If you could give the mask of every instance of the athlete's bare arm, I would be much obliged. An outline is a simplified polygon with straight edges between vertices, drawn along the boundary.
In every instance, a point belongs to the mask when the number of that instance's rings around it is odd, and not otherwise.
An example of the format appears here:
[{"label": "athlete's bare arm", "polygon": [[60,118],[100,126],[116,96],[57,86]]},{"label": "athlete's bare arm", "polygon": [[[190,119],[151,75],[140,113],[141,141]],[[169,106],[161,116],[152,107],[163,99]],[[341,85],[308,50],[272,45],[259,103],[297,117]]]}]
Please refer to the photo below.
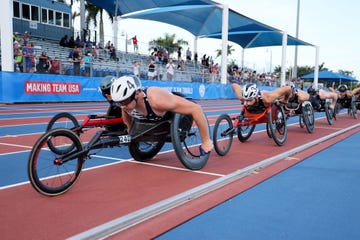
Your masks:
[{"label": "athlete's bare arm", "polygon": [[290,86],[285,86],[276,89],[270,92],[268,91],[261,91],[261,95],[263,99],[265,105],[267,106],[274,102],[277,99],[281,99],[286,102],[291,94],[292,90]]},{"label": "athlete's bare arm", "polygon": [[193,118],[199,129],[203,149],[207,152],[211,151],[213,147],[213,144],[210,138],[208,123],[202,108],[201,106],[182,97],[173,94],[163,89],[156,87],[150,87],[147,91],[147,96],[150,104],[152,108],[155,113],[162,113],[166,111],[175,112],[181,114],[188,115],[192,115]]}]

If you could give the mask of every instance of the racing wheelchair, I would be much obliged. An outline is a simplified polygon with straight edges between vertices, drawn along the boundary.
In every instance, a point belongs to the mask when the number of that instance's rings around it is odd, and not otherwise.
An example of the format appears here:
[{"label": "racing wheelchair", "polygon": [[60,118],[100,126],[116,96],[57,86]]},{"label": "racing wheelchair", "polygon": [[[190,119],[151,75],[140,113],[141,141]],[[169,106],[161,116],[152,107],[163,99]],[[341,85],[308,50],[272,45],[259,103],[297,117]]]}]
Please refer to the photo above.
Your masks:
[{"label": "racing wheelchair", "polygon": [[223,114],[216,120],[213,131],[213,138],[214,148],[218,155],[223,156],[229,152],[233,139],[233,137],[236,133],[240,142],[244,142],[248,140],[252,134],[257,124],[266,123],[267,135],[274,140],[277,145],[280,146],[284,145],[287,137],[286,115],[283,106],[278,101],[266,107],[264,111],[257,113],[250,112],[246,106],[242,106],[241,113],[232,119],[228,114]]},{"label": "racing wheelchair", "polygon": [[[147,161],[154,157],[161,149],[165,142],[172,142],[176,155],[184,166],[191,170],[198,170],[205,166],[209,158],[209,154],[203,154],[199,146],[201,142],[199,131],[191,115],[185,115],[169,112],[163,120],[159,122],[153,122],[145,120],[133,119],[132,126],[129,132],[125,131],[110,131],[106,129],[97,130],[94,135],[87,143],[83,143],[79,136],[86,128],[95,127],[107,126],[120,123],[123,119],[107,119],[103,116],[90,115],[79,125],[75,118],[70,114],[61,114],[57,119],[53,118],[48,125],[48,131],[43,134],[35,143],[30,154],[28,162],[28,174],[31,184],[35,190],[44,195],[49,196],[54,196],[62,194],[69,190],[79,179],[85,160],[90,159],[95,153],[91,150],[112,147],[128,146],[130,152],[134,159],[140,161]],[[60,117],[70,118],[68,128],[54,128],[56,122],[60,122]]]},{"label": "racing wheelchair", "polygon": [[287,119],[288,119],[295,116],[299,116],[299,124],[301,128],[307,127],[306,128],[308,133],[312,133],[314,130],[315,126],[315,122],[314,111],[312,105],[309,101],[305,101],[301,104],[296,101],[290,101],[286,103],[282,103],[284,104],[285,115],[286,113]]},{"label": "racing wheelchair", "polygon": [[359,105],[359,101],[358,99],[357,101],[355,96],[350,97],[352,98],[338,98],[337,102],[335,106],[335,112],[338,113],[343,109],[347,109],[347,111],[348,115],[353,117],[354,119],[358,119],[357,112]]}]

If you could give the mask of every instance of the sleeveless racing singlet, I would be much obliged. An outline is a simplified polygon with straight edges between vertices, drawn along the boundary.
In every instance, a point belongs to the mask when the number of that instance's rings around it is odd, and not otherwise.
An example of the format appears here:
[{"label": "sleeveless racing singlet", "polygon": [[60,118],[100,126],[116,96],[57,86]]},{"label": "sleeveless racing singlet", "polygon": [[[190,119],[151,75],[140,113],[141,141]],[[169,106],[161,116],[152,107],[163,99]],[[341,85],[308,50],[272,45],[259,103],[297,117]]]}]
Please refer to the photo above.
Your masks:
[{"label": "sleeveless racing singlet", "polygon": [[144,97],[144,101],[147,112],[147,114],[146,116],[142,115],[135,110],[137,109],[135,109],[131,112],[131,116],[138,119],[153,121],[161,121],[167,114],[163,115],[165,116],[160,116],[156,115],[154,111],[152,109],[148,101],[146,93],[147,91],[147,89],[144,89],[143,91]]}]

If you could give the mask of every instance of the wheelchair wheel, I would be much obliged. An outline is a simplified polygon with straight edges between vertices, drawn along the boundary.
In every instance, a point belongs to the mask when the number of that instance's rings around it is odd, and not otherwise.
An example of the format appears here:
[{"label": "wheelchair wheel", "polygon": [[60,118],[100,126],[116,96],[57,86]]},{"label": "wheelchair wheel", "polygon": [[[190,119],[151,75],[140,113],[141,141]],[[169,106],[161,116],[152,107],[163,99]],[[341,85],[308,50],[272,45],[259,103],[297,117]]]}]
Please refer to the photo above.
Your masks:
[{"label": "wheelchair wheel", "polygon": [[272,135],[269,122],[267,123],[266,124],[266,131],[269,138],[272,138]]},{"label": "wheelchair wheel", "polygon": [[233,140],[234,129],[233,125],[232,120],[229,115],[225,114],[219,116],[215,123],[213,131],[213,140],[214,148],[217,154],[221,156],[222,156],[226,155],[229,151]]},{"label": "wheelchair wheel", "polygon": [[350,109],[350,115],[352,115],[354,119],[357,119],[357,110],[355,102],[355,98],[353,96],[352,99]]},{"label": "wheelchair wheel", "polygon": [[237,132],[238,138],[240,142],[244,142],[248,140],[252,134],[255,128],[255,125],[250,125],[248,126],[240,126],[237,128]]},{"label": "wheelchair wheel", "polygon": [[201,142],[200,134],[198,128],[194,122],[191,115],[183,115],[175,113],[173,116],[171,126],[171,138],[176,155],[185,167],[191,170],[199,170],[205,166],[209,158],[209,154],[201,155],[200,151],[199,146]]},{"label": "wheelchair wheel", "polygon": [[302,117],[304,121],[304,123],[308,132],[311,133],[315,130],[314,129],[315,120],[313,108],[310,102],[306,101],[302,104],[301,110],[302,112]]},{"label": "wheelchair wheel", "polygon": [[131,142],[129,146],[129,151],[132,157],[137,161],[139,161],[144,162],[152,159],[161,149],[165,143],[166,142]]},{"label": "wheelchair wheel", "polygon": [[67,112],[62,112],[55,115],[55,116],[51,118],[47,126],[46,131],[48,131],[55,128],[64,128],[71,129],[71,130],[79,127],[79,124],[76,118],[71,114]]},{"label": "wheelchair wheel", "polygon": [[305,123],[302,115],[299,115],[299,124],[300,128],[304,128],[305,127]]},{"label": "wheelchair wheel", "polygon": [[[83,151],[83,146],[78,136],[68,129],[57,128],[44,133],[36,142],[31,151],[28,162],[28,176],[31,184],[35,190],[44,195],[49,196],[55,196],[66,192],[74,185],[79,178],[83,166],[85,155],[76,153]],[[48,148],[49,139],[51,139],[53,146],[61,152],[63,148],[68,149],[69,145],[73,146],[73,152],[67,152],[66,156],[70,156],[71,153],[75,153],[74,157],[65,161],[63,161],[64,156],[53,151]]]},{"label": "wheelchair wheel", "polygon": [[285,142],[287,137],[286,114],[285,116],[285,114],[284,109],[280,106],[276,104],[272,104],[271,106],[271,110],[268,117],[269,119],[269,128],[271,132],[271,135],[277,145],[280,146],[284,145]]},{"label": "wheelchair wheel", "polygon": [[[79,124],[77,120],[72,114],[66,112],[63,112],[56,114],[49,122],[47,126],[46,131],[49,131],[56,128],[64,128],[69,129],[73,131],[76,129],[79,129]],[[54,152],[58,154],[65,154],[68,152],[72,151],[74,149],[74,145],[70,145],[66,148],[57,149],[50,139],[48,142],[48,147]],[[75,133],[79,136],[80,132],[79,131]]]},{"label": "wheelchair wheel", "polygon": [[327,120],[328,124],[331,125],[333,124],[335,116],[335,112],[333,108],[332,110],[330,107],[330,103],[325,103],[324,107],[325,113]]}]

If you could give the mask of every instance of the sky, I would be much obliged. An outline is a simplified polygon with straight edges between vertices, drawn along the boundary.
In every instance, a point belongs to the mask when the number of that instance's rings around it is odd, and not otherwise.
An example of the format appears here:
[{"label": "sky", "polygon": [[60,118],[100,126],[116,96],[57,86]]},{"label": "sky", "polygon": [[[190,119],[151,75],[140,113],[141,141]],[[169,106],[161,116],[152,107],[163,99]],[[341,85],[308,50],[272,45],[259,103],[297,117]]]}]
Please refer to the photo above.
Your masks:
[{"label": "sky", "polygon": [[[360,1],[354,0],[300,0],[299,29],[298,38],[319,47],[319,64],[325,63],[324,67],[336,72],[339,70],[352,71],[354,76],[360,80],[360,30],[358,26],[360,19]],[[230,9],[234,10],[241,14],[275,28],[285,31],[292,36],[296,36],[297,0],[218,0],[216,2],[228,5]],[[139,41],[140,51],[144,53],[148,52],[148,42],[159,37],[163,37],[165,33],[176,34],[177,39],[188,40],[190,49],[193,49],[194,36],[187,31],[171,25],[152,21],[129,19],[121,19],[118,23],[119,34],[118,50],[125,51],[126,33],[129,38],[136,35]],[[244,55],[244,64],[260,72],[269,71],[270,65],[273,67],[281,65],[281,46],[246,49]],[[308,46],[298,46],[297,66],[315,66],[315,47]],[[204,54],[216,56],[216,50],[221,48],[221,40],[211,39],[200,39],[197,44],[199,56]],[[286,67],[293,66],[295,46],[287,46]],[[236,44],[231,42],[235,51],[229,58],[236,61],[240,66],[242,48]],[[112,29],[107,23],[105,40],[112,40],[111,35]],[[128,51],[132,51],[133,47],[128,44]],[[220,62],[220,58],[214,60]]]}]

